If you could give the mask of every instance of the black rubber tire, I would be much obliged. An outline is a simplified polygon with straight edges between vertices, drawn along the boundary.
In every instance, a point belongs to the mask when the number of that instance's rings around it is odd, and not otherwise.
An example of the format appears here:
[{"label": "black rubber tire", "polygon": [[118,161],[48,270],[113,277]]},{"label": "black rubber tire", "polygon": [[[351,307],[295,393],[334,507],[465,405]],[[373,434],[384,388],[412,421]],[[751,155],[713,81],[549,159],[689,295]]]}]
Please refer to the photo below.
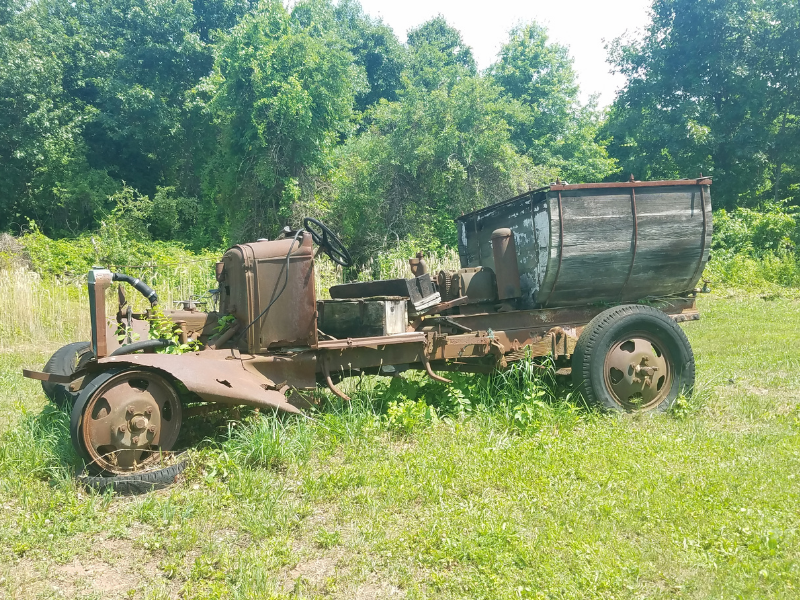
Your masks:
[{"label": "black rubber tire", "polygon": [[[48,360],[43,369],[46,373],[69,376],[73,374],[94,357],[90,342],[74,342],[66,345],[58,349]],[[69,391],[68,385],[42,381],[42,388],[45,394],[53,403],[62,408],[73,405],[78,393]]]},{"label": "black rubber tire", "polygon": [[663,312],[652,307],[643,305],[622,305],[604,311],[591,320],[582,333],[575,348],[572,360],[572,375],[574,384],[586,401],[608,410],[620,412],[626,410],[616,399],[608,389],[604,372],[606,356],[616,343],[631,333],[644,332],[661,342],[671,358],[672,384],[668,394],[658,405],[650,407],[647,411],[660,412],[668,410],[680,395],[690,396],[695,382],[695,359],[687,337],[678,324]]},{"label": "black rubber tire", "polygon": [[188,459],[184,458],[178,462],[165,468],[128,475],[106,476],[92,476],[82,472],[77,475],[77,481],[84,486],[100,492],[110,489],[121,495],[134,495],[146,493],[153,490],[163,489],[175,483],[176,479],[185,469],[188,464]]}]

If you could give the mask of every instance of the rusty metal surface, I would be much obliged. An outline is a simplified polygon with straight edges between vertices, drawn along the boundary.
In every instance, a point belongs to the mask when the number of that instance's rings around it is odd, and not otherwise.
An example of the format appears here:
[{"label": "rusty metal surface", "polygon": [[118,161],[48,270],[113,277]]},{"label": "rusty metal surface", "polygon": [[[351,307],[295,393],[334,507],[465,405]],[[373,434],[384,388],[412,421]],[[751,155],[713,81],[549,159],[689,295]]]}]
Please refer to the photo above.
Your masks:
[{"label": "rusty metal surface", "polygon": [[604,363],[604,377],[606,386],[617,401],[628,410],[646,410],[660,404],[668,395],[672,386],[671,360],[665,347],[650,337],[637,333],[635,337],[626,338],[616,343],[606,355]]},{"label": "rusty metal surface", "polygon": [[350,397],[345,394],[333,383],[330,372],[327,356],[323,354],[320,362],[325,381],[331,392],[343,400],[349,401]]},{"label": "rusty metal surface", "polygon": [[428,266],[424,258],[423,252],[419,251],[415,258],[409,259],[409,267],[414,277],[418,277],[425,274],[429,273]]},{"label": "rusty metal surface", "polygon": [[160,450],[170,450],[177,439],[181,422],[181,405],[174,388],[162,377],[152,372],[141,370],[126,370],[114,376],[97,389],[84,407],[80,427],[80,438],[93,464],[112,472],[125,472],[138,469],[158,460]]},{"label": "rusty metal surface", "polygon": [[478,266],[480,267],[470,267],[462,269],[455,273],[452,279],[451,288],[451,294],[458,297],[467,296],[469,303],[477,303],[492,302],[497,299],[497,286],[495,274],[493,269],[486,267]]},{"label": "rusty metal surface", "polygon": [[330,350],[367,347],[374,348],[381,346],[412,343],[419,343],[425,341],[425,334],[421,332],[408,332],[389,336],[383,336],[359,338],[349,338],[345,340],[324,340],[318,342],[317,348]]},{"label": "rusty metal surface", "polygon": [[[466,315],[449,315],[448,318],[475,331],[484,331],[490,329],[497,331],[525,328],[542,331],[558,326],[584,325],[608,306],[584,306],[578,307],[552,308]],[[668,314],[678,314],[688,310],[695,309],[695,299],[691,297],[676,297],[660,300],[654,300],[655,307]],[[427,319],[422,322],[423,327],[431,319]]]},{"label": "rusty metal surface", "polygon": [[432,379],[442,383],[449,384],[453,381],[435,374],[432,368],[429,360],[424,351],[422,354],[422,362],[427,375]]},{"label": "rusty metal surface", "polygon": [[[438,314],[446,311],[452,308],[468,304],[469,298],[465,296],[460,296],[460,297],[444,302],[442,302],[427,309],[420,313],[419,317]],[[421,319],[417,319],[419,322],[421,325]]]},{"label": "rusty metal surface", "polygon": [[499,228],[492,232],[491,240],[499,300],[515,299],[521,296],[520,280],[516,247],[513,230],[509,228]]},{"label": "rusty metal surface", "polygon": [[711,185],[713,179],[709,177],[701,177],[694,179],[647,181],[610,182],[577,184],[553,184],[549,186],[550,191],[567,190],[592,189],[615,188],[631,188],[654,187],[679,186],[686,185]]},{"label": "rusty metal surface", "polygon": [[211,341],[207,346],[208,348],[213,350],[224,347],[233,337],[233,336],[239,332],[240,328],[239,323],[234,319],[228,326],[228,328],[216,338]]},{"label": "rusty metal surface", "polygon": [[[266,352],[271,348],[298,345],[314,345],[316,341],[316,303],[314,279],[312,237],[304,234],[299,245],[292,239],[256,242],[251,244],[240,244],[228,250],[223,257],[224,266],[220,286],[220,314],[234,314],[238,323],[249,324],[274,301],[268,312],[248,330],[245,343],[241,346],[242,350],[253,353]],[[285,290],[278,297],[286,277],[286,255],[291,250],[288,278]]]},{"label": "rusty metal surface", "polygon": [[73,376],[65,375],[61,375],[37,371],[25,369],[23,369],[23,377],[47,382],[64,384],[68,384],[73,380]]},{"label": "rusty metal surface", "polygon": [[98,365],[106,367],[117,366],[148,367],[168,374],[184,384],[188,390],[195,393],[205,401],[229,404],[243,404],[257,407],[275,409],[295,413],[300,412],[287,401],[285,395],[277,389],[277,382],[259,374],[256,369],[246,369],[242,358],[228,350],[207,350],[202,352],[179,355],[155,354],[137,354],[109,357],[99,360]]},{"label": "rusty metal surface", "polygon": [[347,374],[351,372],[356,373],[361,369],[376,367],[387,365],[416,364],[422,365],[423,358],[426,352],[426,339],[423,335],[423,338],[406,343],[393,345],[365,347],[353,347],[341,349],[327,350],[320,353],[324,358],[331,373],[338,371]]},{"label": "rusty metal surface", "polygon": [[311,350],[297,353],[264,355],[245,355],[241,357],[243,367],[260,377],[264,377],[271,381],[273,389],[281,390],[287,384],[290,388],[305,389],[313,389],[317,386],[315,374],[318,366],[317,354]]},{"label": "rusty metal surface", "polygon": [[700,318],[699,310],[695,308],[685,310],[681,313],[669,315],[672,319],[678,323],[682,323],[682,322],[699,320]]},{"label": "rusty metal surface", "polygon": [[108,355],[106,308],[105,305],[106,291],[112,282],[112,273],[105,269],[94,269],[89,272],[88,281],[88,289],[90,309],[90,315],[92,334],[92,349],[95,357],[103,357]]},{"label": "rusty metal surface", "polygon": [[209,313],[197,310],[173,310],[164,312],[165,317],[175,322],[182,321],[186,324],[186,331],[188,336],[194,339],[197,339],[204,335],[210,335],[218,323],[219,315],[216,313]]}]

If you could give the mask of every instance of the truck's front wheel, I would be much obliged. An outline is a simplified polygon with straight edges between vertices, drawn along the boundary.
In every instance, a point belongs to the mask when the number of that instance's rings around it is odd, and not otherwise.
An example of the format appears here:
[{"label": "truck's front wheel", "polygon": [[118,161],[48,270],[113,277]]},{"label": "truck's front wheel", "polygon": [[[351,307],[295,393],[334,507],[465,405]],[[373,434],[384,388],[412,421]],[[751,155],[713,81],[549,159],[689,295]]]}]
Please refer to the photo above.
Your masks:
[{"label": "truck's front wheel", "polygon": [[622,305],[605,311],[594,318],[585,328],[578,341],[573,356],[572,373],[575,384],[587,401],[613,411],[666,411],[680,394],[691,394],[695,379],[695,363],[692,350],[684,332],[668,315],[652,307],[640,305]]}]

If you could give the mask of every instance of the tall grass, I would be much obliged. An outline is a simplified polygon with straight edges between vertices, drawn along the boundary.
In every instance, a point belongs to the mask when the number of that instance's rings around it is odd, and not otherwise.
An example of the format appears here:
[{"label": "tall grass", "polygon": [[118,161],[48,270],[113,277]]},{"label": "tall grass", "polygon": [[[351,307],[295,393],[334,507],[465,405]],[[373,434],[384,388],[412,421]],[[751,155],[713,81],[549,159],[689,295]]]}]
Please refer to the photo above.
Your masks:
[{"label": "tall grass", "polygon": [[736,253],[724,251],[717,251],[706,267],[703,278],[714,284],[738,289],[754,291],[773,290],[779,288],[800,288],[800,263],[795,252],[766,253],[760,256],[753,256],[743,253]]},{"label": "tall grass", "polygon": [[[86,277],[62,278],[40,275],[24,267],[16,267],[0,270],[0,351],[18,347],[22,344],[57,346],[70,342],[88,340],[90,335],[90,319]],[[150,267],[133,270],[130,274],[149,281],[155,288],[164,307],[173,307],[176,300],[185,300],[191,297],[208,297],[207,291],[215,286],[211,260],[180,266],[171,266],[164,268]],[[144,308],[145,299],[127,285],[124,289],[128,299],[138,309]],[[116,293],[107,293],[107,315],[113,315],[117,309]],[[149,270],[150,277],[144,278],[142,271]]]},{"label": "tall grass", "polygon": [[60,344],[88,339],[90,329],[89,322],[88,299],[86,290],[73,284],[64,284],[55,280],[45,281],[37,274],[22,267],[0,271],[0,349],[5,350],[18,347],[23,344]]}]

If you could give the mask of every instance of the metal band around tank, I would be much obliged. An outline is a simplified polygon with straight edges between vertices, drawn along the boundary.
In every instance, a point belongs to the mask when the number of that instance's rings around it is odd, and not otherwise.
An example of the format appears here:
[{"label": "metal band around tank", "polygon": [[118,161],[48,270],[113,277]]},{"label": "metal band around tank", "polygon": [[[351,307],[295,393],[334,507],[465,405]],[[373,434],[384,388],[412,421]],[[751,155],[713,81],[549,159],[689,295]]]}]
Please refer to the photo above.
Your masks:
[{"label": "metal band around tank", "polygon": [[708,233],[706,203],[703,184],[700,184],[700,195],[702,208],[703,224],[703,233],[701,237],[701,243],[700,254],[697,266],[689,281],[687,281],[687,287],[694,285],[700,276],[704,263],[704,257],[706,246],[706,240]]},{"label": "metal band around tank", "polygon": [[559,190],[558,195],[559,227],[560,231],[559,240],[558,265],[552,286],[546,300],[542,302],[542,307],[546,307],[556,288],[560,273],[562,263],[563,251],[563,237],[564,233],[563,218],[562,196]]},{"label": "metal band around tank", "polygon": [[631,199],[633,219],[633,249],[631,263],[624,283],[620,292],[620,301],[624,300],[624,294],[633,270],[636,257],[638,242],[638,214],[637,210],[635,188],[631,187]]}]

